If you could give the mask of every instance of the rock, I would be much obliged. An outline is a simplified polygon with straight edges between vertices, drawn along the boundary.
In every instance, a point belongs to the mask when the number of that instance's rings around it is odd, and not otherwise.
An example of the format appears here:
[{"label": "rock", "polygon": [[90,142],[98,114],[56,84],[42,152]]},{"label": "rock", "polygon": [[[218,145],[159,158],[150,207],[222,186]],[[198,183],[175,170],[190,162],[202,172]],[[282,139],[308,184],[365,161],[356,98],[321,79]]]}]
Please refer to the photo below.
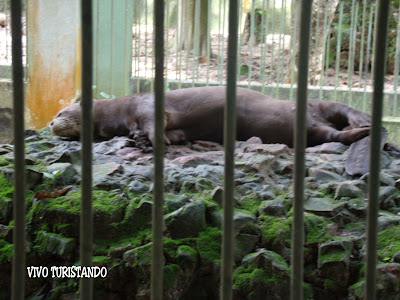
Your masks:
[{"label": "rock", "polygon": [[49,176],[49,175],[55,179],[55,183],[58,185],[71,185],[76,183],[80,180],[77,177],[77,173],[75,169],[73,167],[71,163],[54,163],[50,165],[49,165],[47,169],[48,173],[44,173],[45,176]]},{"label": "rock", "polygon": [[137,268],[142,272],[141,276],[143,280],[149,278],[151,269],[151,261],[152,253],[151,248],[153,244],[149,243],[148,244],[129,250],[124,253],[122,258],[126,266],[132,268]]},{"label": "rock", "polygon": [[350,257],[353,247],[353,243],[350,241],[332,241],[332,242],[321,244],[318,249],[318,267],[320,271],[320,275],[325,278],[329,278],[335,281],[338,285],[342,286],[346,286],[349,275],[348,271],[349,267]]},{"label": "rock", "polygon": [[280,160],[276,160],[272,165],[272,169],[276,174],[283,175],[288,174],[292,174],[294,169],[294,162],[292,161],[283,160],[279,159]]},{"label": "rock", "polygon": [[389,210],[396,207],[396,205],[394,201],[394,194],[397,193],[397,189],[391,186],[383,186],[379,188],[379,200],[380,206],[382,209]]},{"label": "rock", "polygon": [[133,232],[139,229],[146,227],[151,222],[152,216],[152,209],[153,203],[149,201],[145,200],[141,200],[139,204],[137,205],[132,201],[125,211],[125,216],[123,222],[125,230],[129,232]]},{"label": "rock", "polygon": [[75,239],[71,238],[64,237],[58,234],[41,231],[38,235],[36,240],[36,244],[38,245],[39,252],[43,255],[49,254],[56,255],[62,258],[63,257],[72,258],[75,248]]},{"label": "rock", "polygon": [[8,226],[1,224],[0,225],[0,239],[2,239],[9,243],[12,243],[12,228],[11,228]]},{"label": "rock", "polygon": [[10,199],[0,198],[0,224],[9,224],[9,223],[13,218],[13,200]]},{"label": "rock", "polygon": [[[238,235],[241,230],[241,229],[250,224],[254,223],[255,219],[253,215],[241,212],[241,211],[236,210],[234,211],[233,222],[233,227],[234,235]],[[223,218],[223,212],[224,211],[220,210],[219,211],[215,211],[211,213],[211,224],[218,227],[222,228]]]},{"label": "rock", "polygon": [[341,176],[335,173],[321,169],[317,168],[310,168],[308,174],[308,176],[315,178],[318,181],[326,182],[331,181],[342,181],[343,179]]},{"label": "rock", "polygon": [[338,154],[342,154],[349,148],[343,144],[338,142],[329,142],[331,143],[326,143],[312,147],[310,147],[306,148],[306,152],[309,153],[319,153]]},{"label": "rock", "polygon": [[285,206],[284,199],[278,199],[274,200],[271,200],[263,201],[258,210],[259,214],[263,214],[275,216],[283,216],[287,213],[287,209]]},{"label": "rock", "polygon": [[251,266],[251,265],[269,271],[280,278],[284,278],[284,277],[288,276],[289,268],[285,260],[278,254],[272,251],[270,251],[265,249],[261,249],[256,252],[245,256],[242,260],[242,265],[246,267]]},{"label": "rock", "polygon": [[310,197],[305,201],[304,205],[304,209],[307,211],[317,214],[326,216],[330,216],[332,215],[336,205],[334,203],[333,199],[327,197],[323,198]]},{"label": "rock", "polygon": [[[28,167],[25,170],[26,189],[31,189],[36,185],[42,182],[43,178],[43,173]],[[12,183],[14,179],[14,169],[6,168],[5,168],[1,170],[1,175],[8,179]]]},{"label": "rock", "polygon": [[257,137],[252,137],[250,138],[244,142],[244,145],[257,144],[262,144],[262,142],[261,138]]},{"label": "rock", "polygon": [[147,185],[138,180],[132,180],[134,181],[130,182],[128,188],[130,192],[137,193],[144,193],[149,192],[149,188],[151,188]]},{"label": "rock", "polygon": [[179,209],[190,202],[190,199],[185,195],[179,195],[177,196],[172,194],[166,194],[165,197],[165,205],[166,205],[169,212],[171,212],[175,211]]},{"label": "rock", "polygon": [[382,211],[380,211],[378,215],[378,232],[379,232],[394,225],[399,225],[400,223],[400,216],[386,212]]},{"label": "rock", "polygon": [[258,153],[267,154],[275,156],[288,153],[289,149],[286,145],[282,144],[249,144],[244,147],[243,151],[246,153],[253,152]]},{"label": "rock", "polygon": [[[389,263],[387,264],[382,264],[377,266],[376,299],[398,299],[400,288],[400,264],[396,263]],[[349,287],[349,297],[353,297],[350,299],[364,299],[365,280],[363,279],[355,284]]]},{"label": "rock", "polygon": [[235,246],[234,253],[235,261],[239,261],[240,260],[246,255],[252,252],[254,249],[259,239],[259,237],[254,235],[248,234],[239,234],[234,237],[234,248]]},{"label": "rock", "polygon": [[233,299],[289,299],[289,290],[287,287],[289,284],[289,269],[284,259],[279,255],[271,251],[260,249],[258,252],[250,254],[243,258],[241,266],[234,271],[233,278],[234,282],[233,289]]},{"label": "rock", "polygon": [[364,191],[366,187],[365,188],[365,183],[362,181],[357,180],[354,180],[350,181],[344,181],[339,183],[336,190],[334,198],[336,199],[340,199],[341,197],[345,197],[354,198],[363,197],[365,193]]},{"label": "rock", "polygon": [[393,256],[392,261],[395,263],[400,263],[400,251],[398,252]]},{"label": "rock", "polygon": [[223,188],[219,186],[216,186],[211,193],[212,200],[217,203],[221,205],[222,205],[223,199]]},{"label": "rock", "polygon": [[204,202],[200,200],[196,200],[165,216],[164,218],[167,229],[170,233],[173,238],[181,238],[192,237],[197,236],[200,231],[204,230],[206,226],[205,213],[205,206]]}]

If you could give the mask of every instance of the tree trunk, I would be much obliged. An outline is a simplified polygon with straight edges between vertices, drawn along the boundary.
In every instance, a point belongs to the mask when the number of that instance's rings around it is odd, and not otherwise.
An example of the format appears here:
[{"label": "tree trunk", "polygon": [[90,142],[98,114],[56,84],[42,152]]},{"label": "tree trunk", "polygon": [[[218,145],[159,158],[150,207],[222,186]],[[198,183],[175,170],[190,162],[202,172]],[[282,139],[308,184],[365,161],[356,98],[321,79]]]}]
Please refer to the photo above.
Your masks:
[{"label": "tree trunk", "polygon": [[246,18],[243,33],[243,42],[245,45],[250,43],[251,35],[251,24],[254,19],[253,45],[259,45],[262,41],[264,37],[265,40],[265,34],[263,33],[262,26],[262,14],[255,10],[253,20],[251,16],[251,12],[246,13]]},{"label": "tree trunk", "polygon": [[[331,25],[339,0],[326,1],[324,0],[313,1],[312,10],[312,18],[310,42],[309,77],[309,82],[313,84],[318,84],[321,78],[321,73],[324,63],[323,59],[324,57],[323,49],[324,51],[324,45],[328,40]],[[296,9],[296,1],[292,0],[291,15],[291,46],[294,36],[294,24]],[[296,43],[296,50],[295,58],[296,62],[294,70],[295,74],[295,81],[297,81],[298,74],[297,65],[299,38],[297,34]],[[290,84],[291,76],[291,61],[293,57],[292,56],[288,65],[288,69],[285,81]],[[324,35],[324,24],[326,18],[326,31]]]},{"label": "tree trunk", "polygon": [[[177,51],[184,50],[192,50],[200,56],[207,57],[207,42],[210,31],[208,20],[208,0],[180,0],[178,6],[178,14],[177,33],[174,37],[179,39],[177,45]],[[196,25],[196,1],[200,1],[199,10],[198,14],[199,18]],[[198,27],[198,36],[195,37],[195,31],[197,25]],[[194,41],[196,37],[198,40]]]}]

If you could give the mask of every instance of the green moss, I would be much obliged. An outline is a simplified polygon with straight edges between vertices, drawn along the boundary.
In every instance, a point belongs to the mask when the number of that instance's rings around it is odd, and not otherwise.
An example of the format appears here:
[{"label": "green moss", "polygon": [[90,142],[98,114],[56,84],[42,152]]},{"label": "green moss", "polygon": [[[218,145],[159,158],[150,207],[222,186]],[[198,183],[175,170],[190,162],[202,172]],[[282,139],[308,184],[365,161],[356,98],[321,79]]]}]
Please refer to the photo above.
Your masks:
[{"label": "green moss", "polygon": [[183,274],[183,272],[181,268],[176,264],[171,264],[164,266],[163,270],[164,280],[164,289],[169,289],[175,286],[179,274]]},{"label": "green moss", "polygon": [[8,166],[11,162],[3,156],[0,156],[0,166],[3,167]]},{"label": "green moss", "polygon": [[0,175],[0,198],[4,198],[10,200],[13,198],[14,187],[10,181],[4,177]]},{"label": "green moss", "polygon": [[349,287],[348,290],[353,292],[357,299],[363,299],[364,297],[364,287],[365,279],[363,278],[361,278],[358,282]]},{"label": "green moss", "polygon": [[240,202],[240,206],[241,208],[249,211],[254,213],[258,211],[259,206],[262,201],[260,197],[254,194],[244,195]]},{"label": "green moss", "polygon": [[109,261],[109,257],[105,256],[93,256],[92,260],[94,264],[95,263],[105,263]]},{"label": "green moss", "polygon": [[333,280],[329,279],[325,279],[324,284],[324,288],[327,289],[328,289],[336,285],[336,282]]},{"label": "green moss", "polygon": [[[36,207],[36,209],[51,210],[60,210],[68,212],[74,214],[80,214],[81,195],[81,191],[70,191],[67,195],[55,198],[45,200],[41,202],[40,207]],[[127,201],[125,199],[121,198],[121,194],[114,191],[108,192],[109,191],[93,190],[93,209],[94,213],[101,211],[111,214],[120,209],[121,209],[121,205],[127,204]]]},{"label": "green moss", "polygon": [[333,223],[329,219],[315,215],[310,213],[306,213],[304,219],[305,223],[306,235],[306,244],[312,244],[317,243],[317,244],[326,242],[331,241],[335,238],[327,232],[328,226]]},{"label": "green moss", "polygon": [[266,215],[261,215],[258,220],[260,223],[263,244],[270,246],[275,246],[279,244],[280,245],[290,246],[291,230],[290,224],[289,220]]},{"label": "green moss", "polygon": [[94,253],[103,253],[113,249],[128,245],[132,245],[133,248],[139,247],[148,243],[151,242],[152,235],[151,234],[151,228],[147,228],[137,232],[128,234],[120,236],[115,238],[109,239],[96,239],[95,242],[98,246],[94,249]]},{"label": "green moss", "polygon": [[[68,243],[74,241],[74,239],[72,238],[65,237],[59,234],[49,232],[41,231],[37,231],[36,236],[35,242],[35,246],[33,248],[41,254],[45,254],[50,251],[57,251],[57,253],[61,255],[66,253],[65,252],[66,248],[65,248]],[[54,237],[57,239],[52,239],[52,237]]]},{"label": "green moss", "polygon": [[207,227],[206,230],[199,233],[196,243],[196,247],[201,257],[205,258],[209,261],[219,263],[221,260],[221,230],[217,228],[213,227]]},{"label": "green moss", "polygon": [[392,257],[397,253],[400,251],[400,241],[398,238],[400,235],[400,227],[399,225],[397,226],[393,226],[378,233],[378,242],[377,240],[378,245],[378,256],[380,259],[384,259],[388,257]]},{"label": "green moss", "polygon": [[324,263],[326,262],[339,261],[345,260],[347,255],[345,251],[333,251],[324,254],[319,257],[318,261],[318,265],[320,266]]},{"label": "green moss", "polygon": [[0,240],[0,264],[4,264],[8,262],[11,262],[11,260],[13,256],[13,244],[11,244],[7,242],[4,240]]},{"label": "green moss", "polygon": [[255,268],[251,267],[253,266],[247,267],[239,266],[235,271],[233,275],[233,288],[246,291],[247,290],[251,290],[255,282],[263,282],[265,283],[277,281],[281,281],[283,280],[275,276],[270,272],[264,269]]},{"label": "green moss", "polygon": [[178,247],[177,252],[177,256],[184,255],[186,257],[191,258],[195,258],[197,255],[198,254],[196,250],[191,247],[187,245],[182,245]]}]

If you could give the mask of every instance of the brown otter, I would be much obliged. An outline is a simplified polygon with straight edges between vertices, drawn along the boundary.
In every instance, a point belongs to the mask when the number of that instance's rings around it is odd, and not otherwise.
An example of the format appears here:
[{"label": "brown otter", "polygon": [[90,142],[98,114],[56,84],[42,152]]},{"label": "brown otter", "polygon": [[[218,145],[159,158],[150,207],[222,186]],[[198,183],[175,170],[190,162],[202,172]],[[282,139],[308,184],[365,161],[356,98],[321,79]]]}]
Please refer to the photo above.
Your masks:
[{"label": "brown otter", "polygon": [[[165,92],[165,141],[174,144],[185,141],[206,140],[222,143],[223,139],[223,116],[226,87],[213,87],[189,88]],[[260,137],[264,143],[282,143],[292,147],[294,136],[295,103],[290,101],[277,100],[258,92],[243,88],[237,88],[237,140],[246,140],[254,135]],[[310,100],[308,104],[307,119],[307,145],[311,146],[329,142],[341,142],[348,145],[368,135],[370,123],[370,116],[362,112],[340,103],[317,100]],[[107,138],[117,136],[129,135],[137,126],[143,130],[152,142],[154,138],[154,97],[152,93],[142,93],[111,99],[94,101],[94,135]],[[61,110],[50,124],[50,128],[54,134],[64,137],[79,137],[80,131],[80,104],[73,104]]]}]

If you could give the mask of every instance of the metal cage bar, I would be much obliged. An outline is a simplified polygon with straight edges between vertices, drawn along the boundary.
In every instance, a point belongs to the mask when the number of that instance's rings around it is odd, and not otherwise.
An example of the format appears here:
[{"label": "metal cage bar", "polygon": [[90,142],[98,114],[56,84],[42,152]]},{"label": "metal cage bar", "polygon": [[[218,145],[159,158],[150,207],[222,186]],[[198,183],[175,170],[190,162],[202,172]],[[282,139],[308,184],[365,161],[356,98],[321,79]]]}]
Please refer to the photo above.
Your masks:
[{"label": "metal cage bar", "polygon": [[25,163],[24,118],[24,81],[22,55],[22,9],[20,0],[11,1],[12,37],[12,61],[13,83],[13,115],[14,137],[14,161],[15,165],[14,172],[14,201],[13,214],[14,218],[13,241],[14,247],[12,271],[12,300],[25,299],[25,266],[26,262],[25,251],[26,246],[25,217]]},{"label": "metal cage bar", "polygon": [[389,7],[390,0],[378,0],[377,19],[377,24],[375,37],[374,78],[374,85],[372,109],[372,123],[371,134],[370,157],[370,171],[368,179],[369,203],[367,217],[367,228],[366,273],[365,300],[371,300],[376,298],[376,263],[377,241],[377,219],[379,207],[379,189],[380,183],[379,175],[381,142],[383,98],[387,40],[387,34]]},{"label": "metal cage bar", "polygon": [[[92,152],[93,130],[92,95],[92,84],[93,80],[92,67],[93,63],[92,59],[93,47],[92,22],[92,1],[81,0],[82,43],[82,100],[81,105],[82,109],[81,120],[82,163],[82,176],[81,187],[82,191],[81,196],[80,235],[80,258],[82,266],[92,266],[93,230],[92,199]],[[93,299],[93,279],[87,278],[81,278],[80,283],[80,299]]]},{"label": "metal cage bar", "polygon": [[234,179],[234,152],[236,133],[236,84],[238,37],[238,0],[229,0],[229,30],[228,47],[226,101],[224,115],[224,143],[225,153],[224,176],[223,215],[222,257],[221,284],[221,299],[225,300],[232,299],[232,284],[233,280],[232,273],[232,268],[234,251],[233,238],[234,188],[235,184]]},{"label": "metal cage bar", "polygon": [[298,84],[296,104],[296,117],[294,143],[295,152],[294,171],[294,195],[293,212],[292,235],[292,246],[291,259],[292,263],[291,278],[291,299],[303,299],[303,265],[304,225],[303,207],[304,199],[305,156],[306,138],[307,91],[308,81],[309,45],[310,40],[311,16],[312,0],[302,0],[300,5],[299,32],[299,44],[298,67],[298,72],[303,75],[298,77]]},{"label": "metal cage bar", "polygon": [[164,198],[163,169],[164,165],[163,162],[165,149],[164,140],[164,122],[165,118],[164,111],[164,79],[163,75],[164,67],[164,0],[158,0],[154,2],[154,46],[155,68],[154,86],[155,108],[155,112],[154,116],[155,122],[155,137],[153,146],[154,148],[154,179],[152,221],[152,235],[153,239],[152,244],[151,284],[151,300],[162,300],[163,282],[163,242],[162,238],[163,228],[163,208]]}]

